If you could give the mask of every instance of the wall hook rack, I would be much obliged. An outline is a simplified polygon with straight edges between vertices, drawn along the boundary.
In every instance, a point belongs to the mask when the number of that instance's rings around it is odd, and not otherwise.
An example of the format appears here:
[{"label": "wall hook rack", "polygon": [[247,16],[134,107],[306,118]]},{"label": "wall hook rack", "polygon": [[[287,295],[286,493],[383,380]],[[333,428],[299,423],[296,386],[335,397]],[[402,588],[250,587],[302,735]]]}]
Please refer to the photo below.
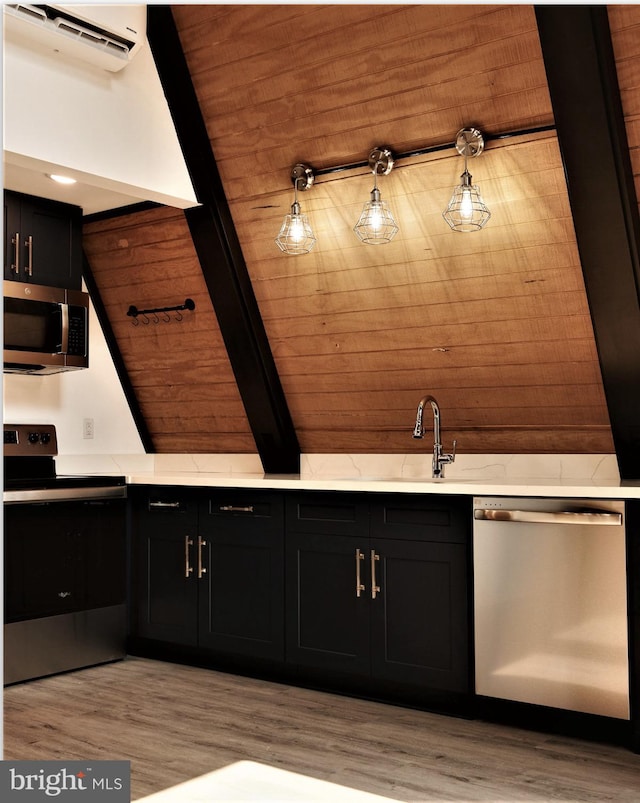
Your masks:
[{"label": "wall hook rack", "polygon": [[[137,326],[141,323],[137,316],[141,316],[142,323],[146,325],[151,323],[158,324],[161,320],[167,323],[171,321],[170,312],[176,312],[175,320],[180,321],[183,319],[182,311],[187,310],[191,311],[195,310],[195,303],[191,298],[186,298],[184,304],[157,308],[140,310],[135,305],[131,305],[126,314],[132,318],[132,325]],[[158,317],[158,313],[162,313],[162,318]]]}]

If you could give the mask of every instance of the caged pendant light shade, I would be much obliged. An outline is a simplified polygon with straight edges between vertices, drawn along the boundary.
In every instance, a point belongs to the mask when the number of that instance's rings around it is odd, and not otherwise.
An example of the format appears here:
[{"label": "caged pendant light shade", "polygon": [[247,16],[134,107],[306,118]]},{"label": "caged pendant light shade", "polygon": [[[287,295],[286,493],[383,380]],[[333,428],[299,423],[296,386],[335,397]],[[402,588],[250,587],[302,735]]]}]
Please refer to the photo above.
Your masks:
[{"label": "caged pendant light shade", "polygon": [[464,156],[465,162],[464,171],[461,175],[461,183],[455,187],[449,203],[443,213],[443,217],[452,230],[462,232],[471,232],[480,230],[489,220],[491,213],[482,198],[478,186],[472,184],[472,177],[467,168],[467,158],[478,156],[484,149],[484,140],[480,131],[474,128],[466,128],[459,131],[456,138],[456,149],[460,155]]},{"label": "caged pendant light shade", "polygon": [[380,147],[372,150],[369,156],[369,164],[374,176],[374,187],[370,195],[370,200],[365,203],[359,219],[354,228],[355,235],[365,244],[384,244],[390,242],[399,230],[393,215],[387,203],[382,200],[377,184],[377,175],[388,175],[393,167],[394,159],[389,149]]},{"label": "caged pendant light shade", "polygon": [[317,242],[306,214],[302,213],[297,197],[298,190],[306,191],[313,185],[314,177],[312,169],[307,165],[300,163],[292,167],[291,176],[294,187],[294,201],[291,207],[290,213],[286,215],[275,242],[279,249],[286,254],[297,255],[309,253]]}]

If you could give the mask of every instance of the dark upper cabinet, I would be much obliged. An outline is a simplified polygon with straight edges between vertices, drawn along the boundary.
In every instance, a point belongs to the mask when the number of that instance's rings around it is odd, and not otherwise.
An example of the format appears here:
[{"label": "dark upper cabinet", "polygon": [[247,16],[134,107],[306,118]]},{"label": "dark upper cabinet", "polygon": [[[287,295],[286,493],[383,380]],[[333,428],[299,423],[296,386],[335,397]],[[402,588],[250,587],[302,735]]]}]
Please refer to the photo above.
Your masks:
[{"label": "dark upper cabinet", "polygon": [[82,211],[80,207],[5,190],[4,198],[4,279],[49,286],[80,290],[82,279]]},{"label": "dark upper cabinet", "polygon": [[283,501],[280,495],[266,492],[231,489],[222,491],[176,488],[143,488],[131,488],[134,557],[133,570],[133,590],[134,608],[132,630],[134,638],[188,645],[221,653],[282,661],[284,650]]},{"label": "dark upper cabinet", "polygon": [[361,495],[325,493],[291,494],[287,510],[287,660],[314,669],[321,668],[344,674],[356,674],[394,683],[449,691],[470,692],[469,653],[470,633],[467,583],[470,542],[471,509],[467,498],[385,496],[367,505]]}]

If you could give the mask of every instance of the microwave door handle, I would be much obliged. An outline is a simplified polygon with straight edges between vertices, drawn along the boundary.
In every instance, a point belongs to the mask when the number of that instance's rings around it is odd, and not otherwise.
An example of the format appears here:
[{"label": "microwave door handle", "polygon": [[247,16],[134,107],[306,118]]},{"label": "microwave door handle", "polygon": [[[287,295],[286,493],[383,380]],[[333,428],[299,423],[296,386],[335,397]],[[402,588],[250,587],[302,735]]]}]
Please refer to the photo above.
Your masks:
[{"label": "microwave door handle", "polygon": [[60,303],[61,315],[61,341],[60,354],[67,354],[69,345],[69,305],[66,303]]}]

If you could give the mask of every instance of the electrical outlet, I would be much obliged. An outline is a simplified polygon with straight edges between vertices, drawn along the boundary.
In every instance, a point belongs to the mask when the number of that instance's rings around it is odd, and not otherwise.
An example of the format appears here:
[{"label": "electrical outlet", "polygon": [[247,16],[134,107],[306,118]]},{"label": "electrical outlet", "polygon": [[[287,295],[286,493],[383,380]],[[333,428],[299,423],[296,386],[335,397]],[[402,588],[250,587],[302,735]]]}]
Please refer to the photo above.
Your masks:
[{"label": "electrical outlet", "polygon": [[83,418],[83,439],[94,439],[94,418]]}]

